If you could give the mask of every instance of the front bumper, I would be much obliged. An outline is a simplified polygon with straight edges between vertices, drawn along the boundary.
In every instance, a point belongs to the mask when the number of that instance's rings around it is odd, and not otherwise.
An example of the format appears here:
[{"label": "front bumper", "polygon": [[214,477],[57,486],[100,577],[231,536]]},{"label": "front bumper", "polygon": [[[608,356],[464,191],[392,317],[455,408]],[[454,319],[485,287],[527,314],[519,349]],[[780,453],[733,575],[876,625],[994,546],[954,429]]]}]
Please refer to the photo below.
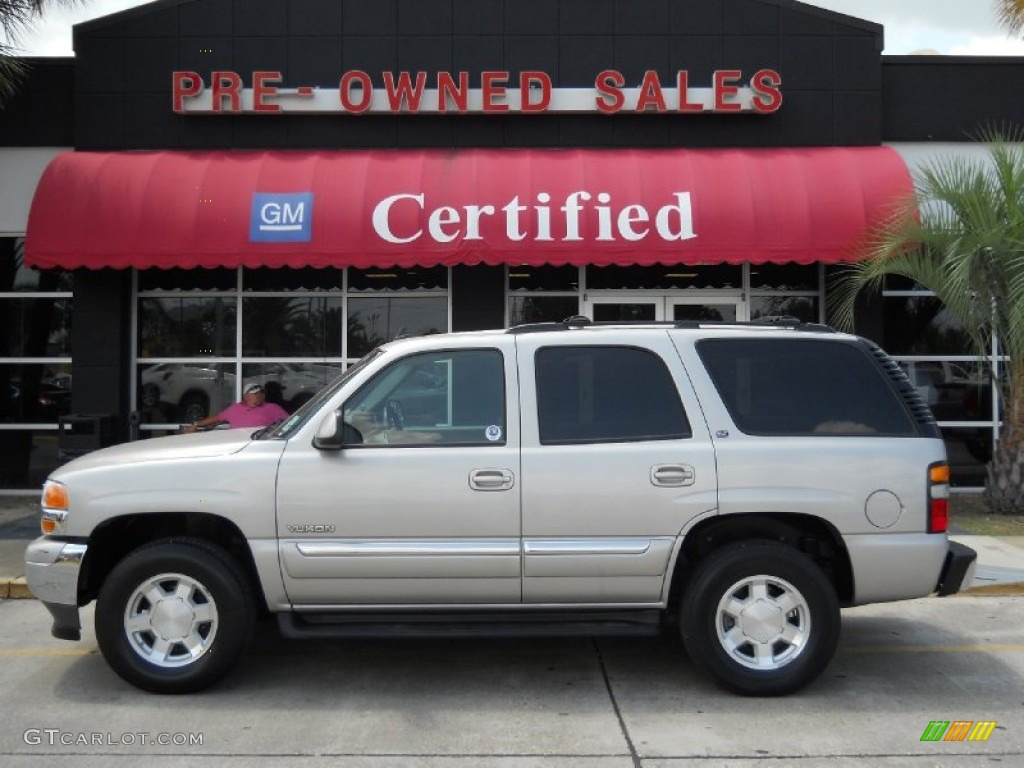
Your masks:
[{"label": "front bumper", "polygon": [[29,544],[25,553],[25,576],[28,587],[50,612],[54,620],[51,630],[53,636],[60,639],[79,640],[81,636],[81,627],[78,608],[78,593],[79,573],[88,547],[84,541],[59,540],[46,536],[42,536]]},{"label": "front bumper", "polygon": [[972,585],[977,564],[977,554],[973,549],[957,542],[950,541],[948,545],[948,549],[936,589],[938,596],[947,596],[962,591]]}]

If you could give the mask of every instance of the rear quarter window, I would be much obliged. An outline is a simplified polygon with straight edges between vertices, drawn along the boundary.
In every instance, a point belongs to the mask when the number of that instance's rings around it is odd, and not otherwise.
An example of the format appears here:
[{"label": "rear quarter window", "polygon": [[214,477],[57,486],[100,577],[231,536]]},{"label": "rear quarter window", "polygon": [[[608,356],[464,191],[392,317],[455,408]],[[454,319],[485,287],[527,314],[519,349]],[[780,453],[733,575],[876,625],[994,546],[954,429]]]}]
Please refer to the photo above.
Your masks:
[{"label": "rear quarter window", "polygon": [[917,436],[917,428],[898,395],[870,357],[854,344],[834,341],[769,339],[715,339],[697,342],[697,351],[736,425],[743,433],[754,435],[860,435]]}]

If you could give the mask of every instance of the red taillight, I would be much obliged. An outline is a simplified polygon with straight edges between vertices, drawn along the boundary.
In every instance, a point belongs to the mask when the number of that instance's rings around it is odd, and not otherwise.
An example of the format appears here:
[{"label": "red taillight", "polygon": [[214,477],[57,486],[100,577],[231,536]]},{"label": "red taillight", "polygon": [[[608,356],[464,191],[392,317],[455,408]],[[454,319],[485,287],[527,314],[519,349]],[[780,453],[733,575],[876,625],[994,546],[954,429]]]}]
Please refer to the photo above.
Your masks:
[{"label": "red taillight", "polygon": [[929,532],[934,533],[940,533],[948,531],[948,499],[933,499],[930,501],[929,518]]},{"label": "red taillight", "polygon": [[949,514],[949,466],[943,462],[930,465],[928,475],[928,533],[944,533],[948,530]]}]

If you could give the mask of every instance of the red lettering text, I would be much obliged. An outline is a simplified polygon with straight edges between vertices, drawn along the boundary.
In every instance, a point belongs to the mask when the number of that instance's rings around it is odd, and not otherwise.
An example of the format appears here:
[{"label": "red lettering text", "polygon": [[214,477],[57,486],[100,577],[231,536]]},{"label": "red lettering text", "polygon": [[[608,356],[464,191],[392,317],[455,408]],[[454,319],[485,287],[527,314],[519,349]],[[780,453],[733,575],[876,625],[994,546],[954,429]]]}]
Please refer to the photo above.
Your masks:
[{"label": "red lettering text", "polygon": [[689,101],[688,96],[688,70],[680,70],[677,74],[678,99],[679,99],[678,111],[683,112],[700,112],[705,110],[701,103],[694,103]]},{"label": "red lettering text", "polygon": [[[369,75],[365,72],[358,70],[344,72],[340,82],[339,92],[341,104],[346,111],[359,114],[370,108],[372,97],[372,85]],[[358,85],[360,89],[361,101],[352,101],[352,89],[354,85]]]},{"label": "red lettering text", "polygon": [[282,79],[281,71],[255,71],[253,75],[253,112],[281,112],[281,105],[268,103],[267,99],[277,96],[278,89],[269,83],[280,83]]},{"label": "red lettering text", "polygon": [[741,111],[742,105],[734,99],[740,89],[731,83],[741,78],[742,72],[738,70],[716,70],[713,75],[714,107],[715,112],[726,112]]},{"label": "red lettering text", "polygon": [[443,113],[447,112],[447,99],[450,97],[457,111],[462,112],[468,111],[469,76],[468,72],[459,72],[459,81],[457,86],[448,72],[439,72],[437,77],[438,97],[438,112]]},{"label": "red lettering text", "polygon": [[781,106],[783,98],[780,88],[782,80],[778,72],[770,69],[763,69],[755,73],[750,82],[751,88],[754,92],[753,103],[754,110],[761,113],[769,113],[777,111]]},{"label": "red lettering text", "polygon": [[615,70],[603,70],[597,77],[595,81],[595,88],[599,94],[595,101],[597,109],[607,114],[614,114],[623,108],[625,101],[625,97],[621,90],[625,83],[625,78],[621,73]]},{"label": "red lettering text", "polygon": [[218,71],[212,73],[213,112],[219,112],[224,111],[223,104],[224,98],[228,100],[227,112],[239,112],[241,108],[241,99],[242,81],[238,73],[227,71]]},{"label": "red lettering text", "polygon": [[656,71],[649,70],[646,71],[640,87],[635,111],[642,112],[649,106],[654,106],[657,112],[665,112],[667,108],[659,79]]},{"label": "red lettering text", "polygon": [[509,110],[508,104],[497,101],[506,97],[506,85],[509,75],[508,71],[488,71],[481,74],[482,80],[483,112],[505,112]]},{"label": "red lettering text", "polygon": [[184,98],[191,98],[200,94],[204,87],[203,81],[198,73],[191,71],[174,71],[172,75],[172,95],[173,111],[177,113],[184,113]]},{"label": "red lettering text", "polygon": [[[523,71],[520,76],[521,112],[541,112],[547,109],[551,102],[552,86],[551,78],[547,73],[536,71]],[[531,99],[535,92],[540,97],[536,102]]]},{"label": "red lettering text", "polygon": [[421,101],[427,78],[427,73],[422,71],[417,72],[415,86],[413,86],[409,72],[404,71],[400,73],[396,84],[393,73],[385,71],[383,77],[388,100],[392,112],[401,112],[404,103],[408,106],[408,111],[414,113],[419,111]]}]

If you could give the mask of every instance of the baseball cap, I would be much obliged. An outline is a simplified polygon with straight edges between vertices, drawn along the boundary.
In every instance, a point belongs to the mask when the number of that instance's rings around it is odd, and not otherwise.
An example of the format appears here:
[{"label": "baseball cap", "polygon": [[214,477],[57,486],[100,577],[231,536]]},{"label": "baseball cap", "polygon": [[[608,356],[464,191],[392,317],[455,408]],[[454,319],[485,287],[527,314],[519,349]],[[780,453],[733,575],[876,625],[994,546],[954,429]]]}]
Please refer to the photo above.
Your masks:
[{"label": "baseball cap", "polygon": [[264,389],[262,385],[258,383],[252,383],[245,387],[243,394],[258,393],[263,393]]}]

